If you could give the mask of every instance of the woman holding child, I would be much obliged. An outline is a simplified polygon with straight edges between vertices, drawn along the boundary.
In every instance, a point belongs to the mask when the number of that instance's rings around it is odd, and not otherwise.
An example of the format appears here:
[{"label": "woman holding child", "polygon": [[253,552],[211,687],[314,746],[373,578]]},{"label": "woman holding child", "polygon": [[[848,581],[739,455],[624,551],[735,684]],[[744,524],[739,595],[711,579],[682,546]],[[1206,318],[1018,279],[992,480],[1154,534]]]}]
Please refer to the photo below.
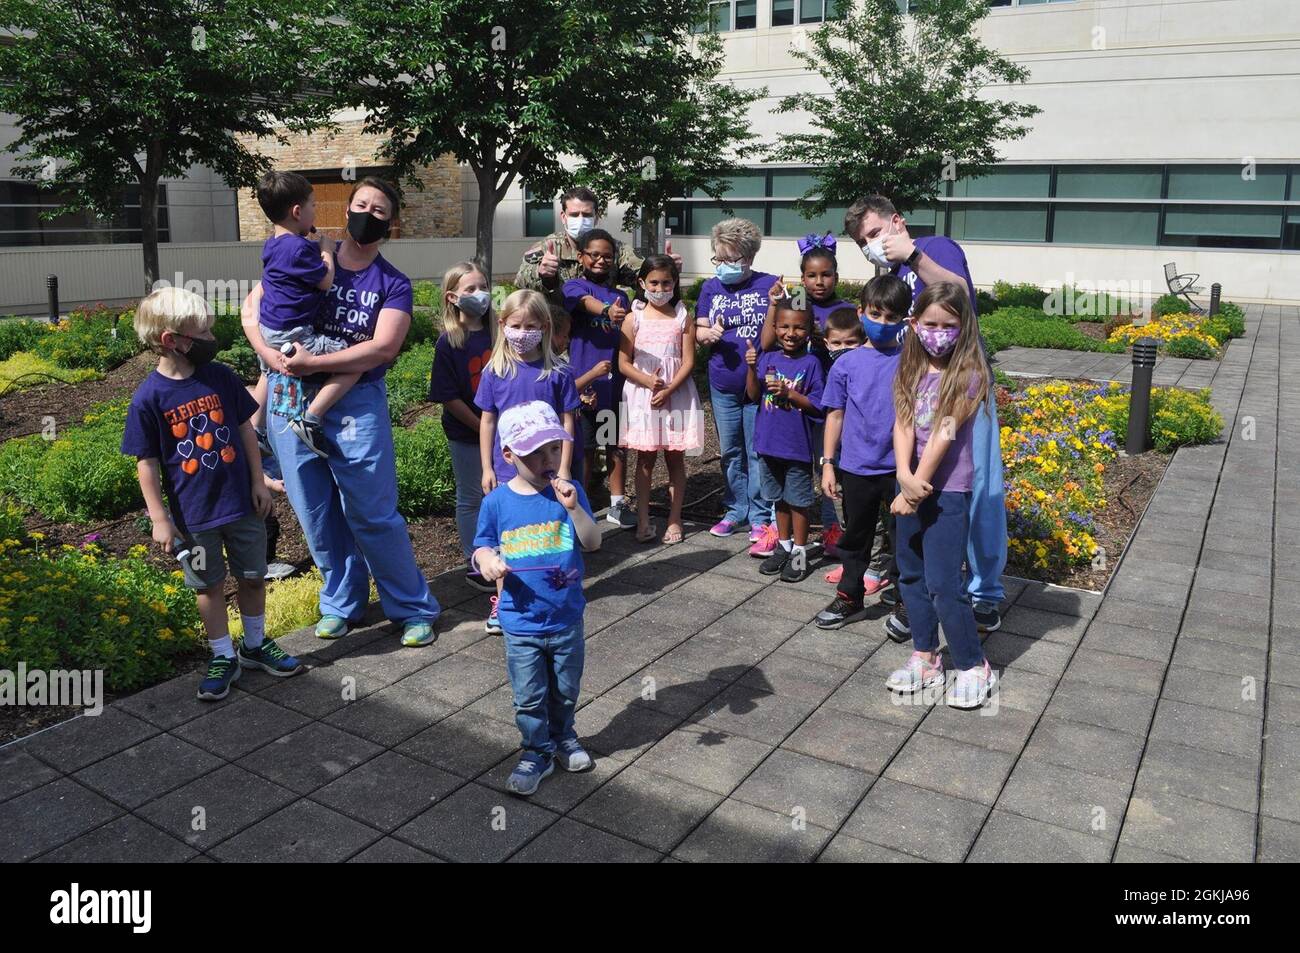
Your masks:
[{"label": "woman holding child", "polygon": [[334,279],[321,312],[317,330],[350,342],[346,350],[314,355],[301,348],[288,356],[266,345],[257,327],[263,288],[258,284],[244,302],[242,320],[248,341],[272,370],[298,379],[319,374],[360,373],[359,381],[325,414],[323,427],[327,456],[319,457],[291,432],[272,399],[267,428],[270,442],[282,466],[286,491],[323,579],[317,637],[339,638],[363,618],[368,602],[368,575],[373,575],[385,616],[404,625],[403,644],[412,647],[434,642],[433,624],[441,610],[415,560],[405,522],[397,510],[396,469],[384,374],[398,354],[411,322],[412,290],[409,279],[384,259],[378,249],[399,212],[399,197],[390,183],[368,176],[357,183],[349,199],[347,233],[338,246]]}]

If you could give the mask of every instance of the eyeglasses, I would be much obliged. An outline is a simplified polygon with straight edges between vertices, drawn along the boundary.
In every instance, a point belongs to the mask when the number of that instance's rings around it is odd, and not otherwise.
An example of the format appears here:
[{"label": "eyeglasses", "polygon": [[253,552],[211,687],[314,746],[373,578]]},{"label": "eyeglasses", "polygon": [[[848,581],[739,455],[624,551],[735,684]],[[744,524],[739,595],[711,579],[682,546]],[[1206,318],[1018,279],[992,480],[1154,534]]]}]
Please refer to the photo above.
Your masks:
[{"label": "eyeglasses", "polygon": [[730,265],[742,265],[745,260],[740,258],[732,259],[721,259],[715,256],[711,258],[711,263],[716,266],[725,264]]},{"label": "eyeglasses", "polygon": [[580,254],[594,261],[600,261],[613,262],[614,258],[614,254],[598,253],[584,251]]}]

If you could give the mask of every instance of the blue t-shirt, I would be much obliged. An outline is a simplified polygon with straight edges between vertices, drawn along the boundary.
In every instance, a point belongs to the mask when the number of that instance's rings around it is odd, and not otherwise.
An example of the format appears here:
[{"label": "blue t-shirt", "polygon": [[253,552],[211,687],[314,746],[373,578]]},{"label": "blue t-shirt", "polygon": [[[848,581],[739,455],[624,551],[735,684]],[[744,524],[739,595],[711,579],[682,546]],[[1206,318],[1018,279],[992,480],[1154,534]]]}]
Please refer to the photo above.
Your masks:
[{"label": "blue t-shirt", "polygon": [[630,301],[626,293],[616,288],[607,287],[583,277],[566,281],[563,287],[563,306],[571,316],[570,366],[575,378],[581,377],[602,361],[608,360],[612,362],[611,377],[602,377],[592,382],[591,386],[597,398],[597,410],[610,410],[620,401],[622,390],[622,379],[618,372],[617,354],[621,337],[621,323],[615,323],[602,316],[588,313],[581,304],[581,297],[590,296],[605,304],[620,302],[625,309],[630,310]]},{"label": "blue t-shirt", "polygon": [[[976,309],[976,294],[966,258],[960,246],[953,240],[944,236],[924,236],[914,239],[915,246],[936,263],[964,279],[968,289],[972,309]],[[900,264],[894,273],[908,284],[911,290],[913,305],[925,287],[925,283],[907,264]]]},{"label": "blue t-shirt", "polygon": [[840,356],[832,366],[821,396],[821,405],[825,411],[839,409],[844,411],[839,457],[839,468],[861,476],[874,476],[894,472],[896,468],[893,446],[893,430],[895,418],[893,383],[902,349],[880,350],[867,347],[857,347]]},{"label": "blue t-shirt", "polygon": [[[504,482],[484,498],[480,507],[474,546],[497,548],[506,564],[516,571],[532,566],[558,567],[550,571],[512,572],[504,577],[502,594],[496,608],[505,636],[551,633],[573,628],[582,618],[586,602],[582,584],[584,566],[576,531],[569,511],[556,499],[553,488],[548,485],[536,494],[519,494]],[[592,517],[591,505],[579,481],[573,482],[582,510]]]},{"label": "blue t-shirt", "polygon": [[263,268],[261,277],[262,293],[259,318],[260,323],[276,330],[284,330],[301,327],[313,327],[326,292],[317,286],[329,270],[322,258],[319,244],[293,233],[270,237],[264,244],[262,255]]},{"label": "blue t-shirt", "polygon": [[197,367],[191,377],[175,381],[154,370],[137,388],[128,410],[120,451],[126,455],[160,460],[164,490],[169,501],[172,519],[182,532],[193,533],[233,522],[252,512],[250,472],[238,428],[254,414],[258,406],[234,372],[224,364],[214,363]]},{"label": "blue t-shirt", "polygon": [[702,286],[696,308],[696,319],[706,319],[709,324],[722,324],[723,337],[713,345],[708,367],[710,385],[720,391],[732,394],[744,394],[748,367],[744,358],[747,342],[752,342],[757,348],[769,305],[769,294],[777,276],[754,271],[740,283],[725,286],[717,276],[706,280]]},{"label": "blue t-shirt", "polygon": [[807,414],[786,400],[780,400],[766,389],[765,378],[769,371],[790,382],[791,389],[807,396],[815,408],[819,407],[824,381],[821,363],[817,356],[807,351],[793,358],[780,350],[765,352],[759,356],[756,371],[760,392],[760,399],[754,430],[754,450],[761,455],[804,463],[812,463],[820,454],[820,449],[813,451],[812,424],[819,419],[819,413]]},{"label": "blue t-shirt", "polygon": [[[334,280],[317,319],[316,328],[319,333],[354,344],[373,339],[377,315],[385,308],[411,313],[413,305],[413,294],[410,280],[381,255],[377,255],[374,261],[362,271],[352,271],[336,263]],[[383,378],[388,365],[380,365],[362,374],[358,382],[363,383]]]},{"label": "blue t-shirt", "polygon": [[[464,400],[474,411],[482,413],[474,402],[483,371],[490,362],[492,346],[491,334],[486,326],[467,334],[462,347],[453,347],[444,333],[440,335],[435,344],[429,395],[429,400],[445,404],[456,399]],[[449,441],[478,444],[479,434],[457,418],[444,407],[442,414],[442,425]],[[487,320],[495,320],[489,315]]]},{"label": "blue t-shirt", "polygon": [[[495,414],[498,419],[506,409],[529,401],[539,400],[549,404],[561,418],[565,412],[576,412],[580,405],[571,370],[567,367],[556,365],[545,379],[538,379],[543,366],[542,359],[518,365],[514,376],[509,378],[500,377],[487,366],[482,372],[474,402],[481,411]],[[504,484],[516,474],[516,468],[506,462],[501,451],[498,435],[493,434],[493,453],[494,471],[499,484]],[[571,473],[580,483],[582,470],[582,438],[574,440],[571,461]]]}]

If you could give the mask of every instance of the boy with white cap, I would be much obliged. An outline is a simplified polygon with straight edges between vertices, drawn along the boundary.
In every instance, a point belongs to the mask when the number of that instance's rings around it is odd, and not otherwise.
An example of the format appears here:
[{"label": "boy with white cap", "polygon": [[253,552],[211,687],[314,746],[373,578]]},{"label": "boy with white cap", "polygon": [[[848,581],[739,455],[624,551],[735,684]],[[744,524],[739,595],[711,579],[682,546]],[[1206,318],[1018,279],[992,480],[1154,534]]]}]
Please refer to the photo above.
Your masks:
[{"label": "boy with white cap", "polygon": [[598,550],[601,538],[582,485],[555,478],[561,464],[562,441],[572,440],[552,407],[541,401],[530,401],[505,410],[496,424],[503,457],[518,470],[515,476],[488,494],[481,504],[472,564],[489,581],[503,580],[497,609],[505,640],[505,654],[524,751],[507,784],[511,793],[530,796],[558,762],[565,771],[587,771],[594,764],[579,742],[573,725],[583,669],[585,597],[582,590],[583,563],[580,550]]}]

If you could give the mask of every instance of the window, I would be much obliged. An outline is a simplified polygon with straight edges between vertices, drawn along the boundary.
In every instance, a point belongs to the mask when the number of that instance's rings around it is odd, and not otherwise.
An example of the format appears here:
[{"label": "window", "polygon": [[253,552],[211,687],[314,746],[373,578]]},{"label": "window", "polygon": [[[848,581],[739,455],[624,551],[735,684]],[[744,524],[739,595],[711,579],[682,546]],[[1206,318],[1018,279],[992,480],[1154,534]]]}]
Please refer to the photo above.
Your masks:
[{"label": "window", "polygon": [[1159,215],[1159,208],[1155,206],[1099,205],[1071,205],[1056,205],[1054,212],[1052,240],[1057,243],[1138,246],[1152,246],[1157,243]]},{"label": "window", "polygon": [[1282,231],[1283,210],[1279,208],[1240,206],[1188,206],[1170,205],[1166,207],[1164,233],[1161,244],[1206,247],[1257,248],[1278,248]]},{"label": "window", "polygon": [[1047,203],[1014,203],[981,202],[950,206],[948,234],[956,240],[1011,241],[1041,242],[1046,240],[1048,209]]},{"label": "window", "polygon": [[709,4],[708,22],[696,28],[696,32],[727,32],[732,30],[753,29],[757,24],[757,10],[758,0],[718,0]]},{"label": "window", "polygon": [[1031,6],[1042,5],[1049,3],[1053,3],[1072,2],[1072,0],[989,0],[988,5],[991,7]]},{"label": "window", "polygon": [[1057,168],[1057,175],[1055,196],[1059,198],[1098,198],[1157,199],[1161,197],[1162,171],[1160,166],[1062,166]]},{"label": "window", "polygon": [[[121,198],[122,204],[110,219],[99,219],[86,212],[64,213],[51,220],[42,220],[40,213],[59,207],[58,193],[38,188],[36,183],[23,180],[1,180],[0,185],[0,247],[138,243],[142,241],[139,187],[126,187]],[[160,185],[157,216],[158,242],[170,242],[169,216],[166,188]]]},{"label": "window", "polygon": [[1003,166],[995,168],[985,175],[976,178],[960,179],[953,183],[951,194],[955,197],[1048,197],[1050,187],[1050,166]]},{"label": "window", "polygon": [[530,187],[525,186],[525,214],[524,233],[526,237],[543,237],[552,233],[555,229],[556,216],[553,201],[549,199],[542,199]]},{"label": "window", "polygon": [[772,26],[791,26],[794,22],[794,11],[796,0],[772,0]]}]

